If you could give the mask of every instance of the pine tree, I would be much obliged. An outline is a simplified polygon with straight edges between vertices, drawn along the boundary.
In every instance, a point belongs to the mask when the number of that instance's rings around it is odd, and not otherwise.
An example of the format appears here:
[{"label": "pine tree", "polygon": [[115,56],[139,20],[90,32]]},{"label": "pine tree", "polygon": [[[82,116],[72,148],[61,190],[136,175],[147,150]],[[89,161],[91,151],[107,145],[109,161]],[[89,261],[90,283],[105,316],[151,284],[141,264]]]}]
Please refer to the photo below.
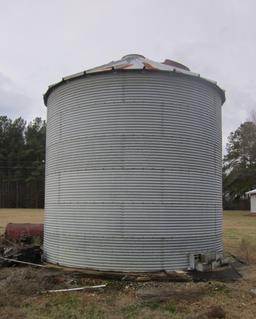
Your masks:
[{"label": "pine tree", "polygon": [[223,176],[224,174],[223,186],[223,190],[224,196],[228,197],[233,200],[238,199],[244,196],[245,192],[253,188],[256,188],[256,123],[249,121],[241,124],[237,130],[231,133],[228,139],[227,148],[226,146],[227,153],[224,157]]}]

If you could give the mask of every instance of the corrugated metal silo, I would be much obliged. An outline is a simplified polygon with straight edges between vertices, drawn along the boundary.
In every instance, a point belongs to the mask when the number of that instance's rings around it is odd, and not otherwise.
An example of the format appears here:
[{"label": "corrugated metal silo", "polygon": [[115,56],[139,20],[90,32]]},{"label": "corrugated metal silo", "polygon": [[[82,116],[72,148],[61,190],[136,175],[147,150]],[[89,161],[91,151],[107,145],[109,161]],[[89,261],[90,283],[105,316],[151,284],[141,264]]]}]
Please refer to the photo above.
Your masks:
[{"label": "corrugated metal silo", "polygon": [[44,252],[47,261],[68,266],[90,268],[109,271],[146,272],[162,270],[169,271],[191,267],[191,255],[222,252],[221,137],[221,106],[225,99],[225,94],[215,83],[200,77],[181,64],[168,60],[163,63],[154,62],[139,55],[128,55],[118,61],[65,78],[60,82],[50,87],[44,96],[47,109],[46,197],[45,210]]}]

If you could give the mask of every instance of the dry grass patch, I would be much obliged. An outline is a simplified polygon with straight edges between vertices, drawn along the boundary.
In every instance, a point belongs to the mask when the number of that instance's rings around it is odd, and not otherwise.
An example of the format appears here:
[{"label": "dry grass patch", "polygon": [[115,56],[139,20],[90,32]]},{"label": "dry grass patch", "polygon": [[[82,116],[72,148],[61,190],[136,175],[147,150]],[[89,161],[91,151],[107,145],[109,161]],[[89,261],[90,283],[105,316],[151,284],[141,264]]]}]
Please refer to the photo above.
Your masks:
[{"label": "dry grass patch", "polygon": [[223,226],[224,230],[223,235],[225,252],[230,253],[237,256],[241,258],[246,262],[251,263],[256,263],[256,215],[251,214],[247,211],[224,211],[224,219]]},{"label": "dry grass patch", "polygon": [[222,308],[226,313],[226,319],[236,318],[251,319],[256,317],[256,297],[251,296],[250,289],[256,286],[256,275],[255,268],[251,270],[251,275],[248,281],[244,280],[233,283],[207,282],[195,283],[153,282],[141,283],[131,282],[109,281],[106,289],[90,292],[86,291],[82,292],[47,294],[39,294],[41,290],[63,288],[68,286],[72,283],[76,286],[100,284],[104,280],[87,278],[86,275],[77,277],[75,273],[64,273],[60,271],[50,271],[46,269],[38,269],[13,267],[11,268],[2,268],[0,274],[0,318],[35,319],[133,319],[163,318],[182,319],[194,318],[199,315],[204,315],[216,306]]},{"label": "dry grass patch", "polygon": [[[91,292],[80,292],[49,294],[40,294],[41,290],[64,288],[105,283],[105,280],[89,278],[84,274],[66,273],[58,269],[51,271],[44,269],[38,269],[26,267],[0,268],[0,319],[10,318],[19,319],[102,319],[168,319],[209,318],[208,313],[216,313],[218,309],[223,309],[226,314],[226,319],[256,319],[256,296],[251,295],[250,290],[256,287],[256,263],[254,259],[256,255],[256,217],[251,216],[248,212],[231,212],[224,212],[224,242],[225,250],[242,258],[250,263],[250,267],[245,267],[245,277],[238,282],[228,283],[213,282],[186,283],[162,282],[142,282],[108,281],[107,289]],[[36,210],[0,210],[0,225],[4,225],[8,222],[42,222],[44,212]],[[149,298],[141,298],[138,293],[142,291],[150,291]]]}]

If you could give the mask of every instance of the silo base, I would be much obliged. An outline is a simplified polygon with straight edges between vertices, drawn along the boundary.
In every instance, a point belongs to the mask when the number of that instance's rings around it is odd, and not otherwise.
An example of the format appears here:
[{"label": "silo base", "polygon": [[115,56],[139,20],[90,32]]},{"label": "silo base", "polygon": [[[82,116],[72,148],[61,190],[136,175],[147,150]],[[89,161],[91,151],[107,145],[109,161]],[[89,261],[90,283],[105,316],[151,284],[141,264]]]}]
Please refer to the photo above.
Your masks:
[{"label": "silo base", "polygon": [[130,281],[142,282],[151,281],[160,281],[167,282],[165,281],[176,282],[188,282],[192,280],[192,278],[187,271],[173,271],[167,272],[163,271],[153,272],[143,272],[145,273],[137,272],[126,272],[106,271],[102,271],[94,269],[84,268],[79,268],[67,267],[56,264],[45,262],[49,269],[63,270],[67,272],[77,273],[89,277],[115,280]]},{"label": "silo base", "polygon": [[190,254],[190,269],[192,270],[196,270],[201,272],[210,271],[215,269],[223,265],[229,264],[228,263],[228,259],[224,257],[222,253],[210,252],[209,253],[201,254]]},{"label": "silo base", "polygon": [[59,265],[47,263],[48,267],[47,268],[64,271],[65,272],[70,272],[76,276],[82,276],[94,278],[104,279],[125,281],[132,282],[146,282],[150,281],[167,282],[177,282],[206,281],[217,280],[227,282],[236,280],[240,279],[239,273],[232,264],[230,260],[230,264],[225,257],[223,263],[216,268],[213,268],[210,270],[203,269],[203,271],[196,270],[178,271],[173,271],[167,272],[163,271],[146,273],[130,272],[126,273],[122,272],[105,271],[101,271],[93,269],[64,267]]},{"label": "silo base", "polygon": [[224,257],[222,253],[209,253],[203,254],[190,254],[189,258],[190,260],[190,266],[188,269],[172,271],[167,271],[163,270],[147,272],[132,272],[112,271],[108,271],[100,270],[89,268],[84,268],[64,266],[57,263],[52,263],[48,262],[42,258],[49,266],[50,268],[59,269],[63,269],[70,272],[78,272],[89,276],[101,278],[122,280],[135,281],[160,281],[185,282],[193,280],[193,275],[190,275],[194,272],[211,272],[221,267],[229,265],[229,258]]}]

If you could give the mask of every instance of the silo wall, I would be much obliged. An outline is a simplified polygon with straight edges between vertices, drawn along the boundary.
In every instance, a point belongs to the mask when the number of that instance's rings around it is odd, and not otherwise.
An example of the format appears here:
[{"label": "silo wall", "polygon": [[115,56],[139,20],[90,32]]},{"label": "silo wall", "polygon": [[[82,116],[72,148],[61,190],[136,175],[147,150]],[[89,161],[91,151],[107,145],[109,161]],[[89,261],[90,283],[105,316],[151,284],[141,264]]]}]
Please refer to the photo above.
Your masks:
[{"label": "silo wall", "polygon": [[91,268],[108,271],[143,272],[163,270],[169,271],[189,268],[189,254],[222,252],[222,202],[221,187],[222,181],[221,158],[221,97],[215,86],[202,79],[172,72],[125,71],[121,72],[107,72],[78,78],[64,83],[51,92],[48,98],[47,122],[46,182],[44,249],[46,261],[74,267]]}]

